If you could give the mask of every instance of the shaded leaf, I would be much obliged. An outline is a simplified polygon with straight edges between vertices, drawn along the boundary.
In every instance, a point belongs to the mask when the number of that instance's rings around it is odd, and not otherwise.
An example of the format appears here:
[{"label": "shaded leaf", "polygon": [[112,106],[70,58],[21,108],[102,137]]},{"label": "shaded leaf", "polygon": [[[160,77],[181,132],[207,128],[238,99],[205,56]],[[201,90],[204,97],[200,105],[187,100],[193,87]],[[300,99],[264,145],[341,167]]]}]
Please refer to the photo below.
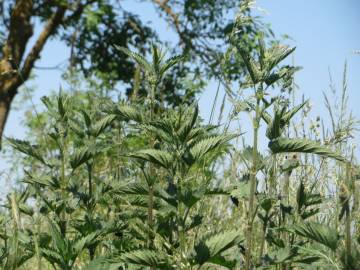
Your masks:
[{"label": "shaded leaf", "polygon": [[92,151],[87,147],[82,147],[84,148],[77,149],[76,151],[71,158],[70,163],[71,166],[74,171],[77,167],[78,167],[86,162],[93,157]]},{"label": "shaded leaf", "polygon": [[202,240],[199,244],[196,245],[195,249],[196,255],[195,260],[196,264],[200,264],[201,265],[205,263],[210,261],[224,251],[237,245],[243,241],[243,237],[241,235],[238,231],[233,230],[231,231],[227,231],[211,236],[206,239]]},{"label": "shaded leaf", "polygon": [[141,159],[158,165],[166,169],[170,169],[172,167],[173,159],[172,155],[168,152],[162,150],[150,149],[141,150],[135,153],[128,155],[131,157]]},{"label": "shaded leaf", "polygon": [[116,119],[116,115],[108,115],[103,118],[95,123],[92,130],[92,135],[96,137],[100,135],[104,130],[107,127]]},{"label": "shaded leaf", "polygon": [[308,222],[306,223],[294,225],[291,227],[295,232],[297,234],[307,238],[315,241],[328,247],[334,251],[336,250],[338,246],[339,238],[337,231],[325,225],[318,223],[312,222]]},{"label": "shaded leaf", "polygon": [[11,138],[7,138],[7,139],[12,147],[21,152],[36,159],[46,165],[50,167],[51,167],[49,163],[46,162],[42,154],[39,150],[39,147],[35,145],[32,145],[27,141],[20,140]]}]

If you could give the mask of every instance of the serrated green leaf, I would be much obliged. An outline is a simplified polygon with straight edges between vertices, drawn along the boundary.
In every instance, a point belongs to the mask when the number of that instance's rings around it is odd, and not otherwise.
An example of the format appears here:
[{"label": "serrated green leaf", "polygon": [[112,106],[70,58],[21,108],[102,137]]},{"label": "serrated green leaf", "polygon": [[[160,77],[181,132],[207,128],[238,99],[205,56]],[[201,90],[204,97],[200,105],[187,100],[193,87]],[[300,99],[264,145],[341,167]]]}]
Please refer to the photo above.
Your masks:
[{"label": "serrated green leaf", "polygon": [[249,181],[245,182],[241,182],[238,184],[236,186],[231,192],[230,195],[240,200],[248,198],[250,193],[250,185]]},{"label": "serrated green leaf", "polygon": [[157,269],[171,269],[170,265],[169,265],[167,256],[160,251],[156,251],[144,249],[140,250],[138,250],[127,252],[121,255],[121,260],[124,262],[131,264],[145,266],[150,267],[154,267]]},{"label": "serrated green leaf", "polygon": [[61,257],[62,257],[67,254],[68,248],[68,244],[66,240],[62,236],[60,230],[58,226],[54,221],[49,218],[48,217],[48,221],[50,232],[50,234],[52,238],[53,245],[55,249]]},{"label": "serrated green leaf", "polygon": [[99,257],[89,262],[89,264],[82,268],[80,269],[83,270],[118,270],[122,264],[123,263],[116,263],[112,262],[113,260],[103,257]]},{"label": "serrated green leaf", "polygon": [[254,84],[258,83],[261,80],[262,76],[260,69],[255,62],[251,57],[247,51],[241,46],[237,46],[238,50],[244,62],[248,72],[250,76],[253,83]]},{"label": "serrated green leaf", "polygon": [[270,141],[268,145],[272,152],[273,153],[295,152],[315,154],[326,157],[333,158],[339,161],[346,162],[346,159],[338,153],[332,150],[325,146],[323,146],[317,142],[312,141],[305,139],[293,139],[281,137],[274,140]]},{"label": "serrated green leaf", "polygon": [[152,67],[148,61],[141,55],[135,52],[133,52],[127,48],[115,45],[115,48],[128,56],[133,59],[147,72],[151,72],[153,71]]},{"label": "serrated green leaf", "polygon": [[32,145],[27,141],[20,140],[11,138],[7,138],[7,139],[12,147],[21,152],[36,159],[46,165],[50,167],[52,166],[47,162],[45,160],[42,154],[39,150],[39,147],[35,145]]},{"label": "serrated green leaf", "polygon": [[312,222],[308,222],[306,223],[299,224],[291,226],[291,229],[293,229],[295,233],[299,235],[315,241],[328,247],[334,251],[337,249],[339,241],[339,236],[336,230],[325,225],[318,223]]},{"label": "serrated green leaf", "polygon": [[294,47],[290,48],[285,46],[281,46],[277,44],[278,45],[273,46],[269,51],[268,49],[267,62],[267,70],[270,71],[283,60],[288,56],[295,51],[296,47]]},{"label": "serrated green leaf", "polygon": [[83,116],[85,123],[88,128],[91,126],[91,122],[92,122],[90,117],[88,113],[84,110],[81,110],[81,112]]},{"label": "serrated green leaf", "polygon": [[238,136],[239,135],[233,134],[226,134],[228,135],[211,136],[213,137],[206,138],[201,140],[194,145],[190,150],[190,152],[194,160],[197,161],[201,159],[208,153],[224,146],[232,139]]},{"label": "serrated green leaf", "polygon": [[93,157],[93,154],[91,150],[87,147],[83,147],[81,148],[76,150],[72,157],[71,156],[70,164],[73,170],[75,170],[75,169],[89,160]]},{"label": "serrated green leaf", "polygon": [[161,77],[164,76],[164,75],[170,68],[184,60],[185,57],[182,55],[176,55],[166,60],[164,64],[160,67],[159,73]]},{"label": "serrated green leaf", "polygon": [[103,118],[95,123],[92,129],[92,135],[96,137],[100,135],[107,127],[111,125],[114,120],[116,119],[116,115],[108,115]]},{"label": "serrated green leaf", "polygon": [[222,252],[235,246],[242,242],[243,238],[239,232],[234,230],[230,230],[232,231],[227,231],[213,235],[201,241],[196,245],[195,250],[196,255],[194,259],[196,264],[202,265],[207,262],[221,254]]},{"label": "serrated green leaf", "polygon": [[33,175],[26,171],[25,172],[27,176],[28,177],[23,180],[24,183],[33,184],[31,185],[36,184],[42,186],[48,186],[56,189],[60,187],[59,183],[56,178],[54,178],[48,175]]},{"label": "serrated green leaf", "polygon": [[198,117],[198,111],[199,113],[198,106],[196,105],[192,107],[190,111],[192,112],[190,116],[185,119],[184,120],[179,129],[177,133],[178,133],[179,137],[182,142],[185,142],[194,126]]},{"label": "serrated green leaf", "polygon": [[141,150],[135,153],[128,155],[131,157],[141,159],[158,165],[166,169],[171,169],[174,161],[172,155],[168,152],[162,150],[150,149]]},{"label": "serrated green leaf", "polygon": [[143,116],[141,112],[139,109],[132,106],[126,105],[121,105],[117,107],[114,113],[119,116],[122,120],[126,121],[130,121],[131,120],[140,123],[143,121]]}]

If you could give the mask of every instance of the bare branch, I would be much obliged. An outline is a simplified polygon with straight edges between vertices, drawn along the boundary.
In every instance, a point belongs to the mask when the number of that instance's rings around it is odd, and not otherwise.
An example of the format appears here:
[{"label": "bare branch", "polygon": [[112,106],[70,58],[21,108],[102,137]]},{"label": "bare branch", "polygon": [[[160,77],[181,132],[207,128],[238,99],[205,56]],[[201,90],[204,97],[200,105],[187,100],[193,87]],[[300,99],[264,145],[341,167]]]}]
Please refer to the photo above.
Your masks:
[{"label": "bare branch", "polygon": [[42,50],[45,44],[48,39],[54,32],[62,22],[66,9],[65,7],[59,7],[57,10],[51,17],[46,24],[43,30],[32,48],[26,58],[22,68],[21,73],[22,78],[18,78],[22,80],[23,80],[27,79],[33,67],[35,62],[39,57]]},{"label": "bare branch", "polygon": [[180,38],[180,42],[183,46],[185,42],[185,38],[184,33],[181,29],[181,23],[179,20],[179,14],[175,13],[172,9],[170,5],[168,5],[169,0],[153,0],[154,3],[160,7],[160,9],[164,11],[170,19],[174,27]]},{"label": "bare branch", "polygon": [[[33,2],[30,0],[18,0],[13,8],[10,21],[9,32],[7,39],[2,49],[2,53],[3,59],[0,61],[8,61],[10,58],[17,65],[19,65],[21,61],[27,43],[33,33],[32,26],[30,22],[33,6]],[[1,66],[0,71],[1,73],[7,70],[2,70]]]},{"label": "bare branch", "polygon": [[63,20],[63,24],[66,25],[72,21],[77,19],[81,16],[84,11],[85,8],[90,5],[96,2],[98,0],[89,0],[82,4],[80,0],[76,2],[75,8],[71,9],[74,11],[72,13]]}]

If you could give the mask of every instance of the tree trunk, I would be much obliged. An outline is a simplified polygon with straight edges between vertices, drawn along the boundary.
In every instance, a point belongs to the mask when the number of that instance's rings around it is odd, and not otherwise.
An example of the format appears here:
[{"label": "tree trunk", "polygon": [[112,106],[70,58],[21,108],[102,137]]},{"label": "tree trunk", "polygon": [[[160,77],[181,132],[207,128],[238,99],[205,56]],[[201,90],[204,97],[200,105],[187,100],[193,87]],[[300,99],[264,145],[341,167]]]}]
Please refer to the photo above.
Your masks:
[{"label": "tree trunk", "polygon": [[[0,151],[2,148],[2,139],[5,126],[9,113],[11,107],[11,103],[13,99],[15,91],[1,91],[0,94]],[[11,94],[9,93],[14,92]]]},{"label": "tree trunk", "polygon": [[[31,19],[33,15],[33,0],[16,0],[15,6],[12,8],[8,37],[2,49],[2,57],[0,60],[0,151],[1,149],[1,143],[5,125],[11,107],[11,103],[19,87],[28,79],[35,62],[40,56],[40,54],[47,40],[57,29],[63,21],[66,10],[65,6],[59,5],[56,11],[50,16],[38,38],[30,50],[27,56],[24,55],[26,46],[33,33],[33,27],[31,23]],[[78,9],[81,14],[82,10],[79,5]]]},{"label": "tree trunk", "polygon": [[[6,122],[10,108],[11,102],[11,97],[10,99],[7,95],[6,97],[0,99],[0,138],[2,138],[3,133]],[[1,140],[0,142],[0,150],[1,148]]]}]

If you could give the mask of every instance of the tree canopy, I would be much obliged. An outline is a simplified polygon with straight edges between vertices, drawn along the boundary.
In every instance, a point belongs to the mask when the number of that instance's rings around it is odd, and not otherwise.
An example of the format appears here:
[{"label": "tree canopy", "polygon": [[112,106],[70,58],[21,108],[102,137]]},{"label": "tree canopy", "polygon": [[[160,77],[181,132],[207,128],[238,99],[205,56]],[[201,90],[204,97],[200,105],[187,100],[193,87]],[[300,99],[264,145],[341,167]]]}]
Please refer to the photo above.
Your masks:
[{"label": "tree canopy", "polygon": [[[220,57],[224,52],[224,46],[228,41],[228,37],[234,27],[234,16],[239,12],[247,17],[247,22],[237,26],[242,38],[247,40],[249,48],[256,46],[254,41],[260,30],[267,29],[256,18],[250,16],[250,2],[231,0],[227,1],[217,0],[186,1],[170,0],[143,0],[138,3],[153,5],[160,17],[163,18],[179,39],[173,44],[168,44],[162,41],[156,27],[141,20],[140,16],[127,10],[122,1],[108,0],[59,0],[55,1],[41,0],[37,1],[27,0],[7,0],[1,2],[0,39],[0,59],[0,136],[1,138],[11,104],[19,88],[29,77],[34,68],[35,62],[41,57],[44,46],[49,39],[56,39],[70,46],[69,65],[73,68],[79,70],[87,77],[94,77],[109,88],[119,83],[127,84],[126,95],[131,96],[135,89],[136,95],[147,96],[139,67],[123,53],[115,49],[114,45],[130,48],[145,55],[149,53],[152,42],[169,48],[170,53],[186,55],[185,61],[165,77],[160,98],[169,105],[176,106],[184,102],[191,102],[196,94],[190,89],[183,89],[181,81],[186,78],[196,81],[201,85],[203,78],[200,74],[208,77],[219,76]],[[229,76],[243,75],[244,67],[240,58],[233,58],[232,65],[236,72],[228,72]],[[35,26],[42,29],[38,37],[33,37]],[[35,39],[34,45],[29,46],[31,37]]]}]

